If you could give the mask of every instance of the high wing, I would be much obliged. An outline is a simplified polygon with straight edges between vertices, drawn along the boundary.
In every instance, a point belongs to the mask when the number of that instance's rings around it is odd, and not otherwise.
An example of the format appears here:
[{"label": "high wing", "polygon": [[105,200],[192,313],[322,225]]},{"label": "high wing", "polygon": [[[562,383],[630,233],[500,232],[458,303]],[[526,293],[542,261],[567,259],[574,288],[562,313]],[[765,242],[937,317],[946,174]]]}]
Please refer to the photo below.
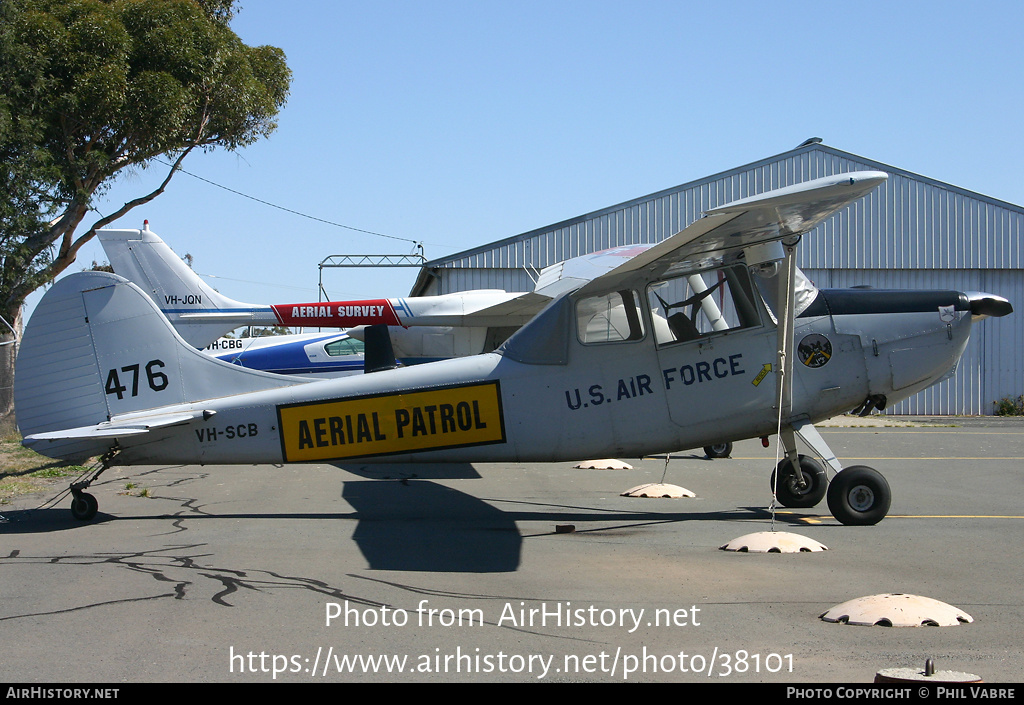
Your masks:
[{"label": "high wing", "polygon": [[775,278],[773,310],[777,320],[775,407],[778,412],[780,435],[787,459],[795,469],[799,462],[795,436],[799,437],[837,472],[843,468],[805,415],[793,414],[794,339],[795,317],[818,293],[795,266],[795,247],[801,236],[850,203],[865,196],[887,180],[885,172],[868,171],[847,173],[817,179],[732,202],[706,212],[705,216],[673,236],[641,253],[581,288],[577,296],[617,291],[624,286],[666,278],[693,275],[688,278],[710,319],[721,321],[721,315],[713,302],[700,294],[711,291],[698,273],[742,263],[752,268],[767,267],[765,274]]},{"label": "high wing", "polygon": [[[469,292],[439,296],[388,300],[397,312],[397,324],[378,319],[360,322],[396,325],[522,325],[542,309],[553,297],[582,287],[582,294],[606,288],[615,281],[642,271],[645,277],[655,278],[719,268],[745,260],[748,265],[782,260],[784,256],[780,241],[806,233],[840,209],[868,194],[888,178],[884,172],[869,171],[847,173],[818,179],[732,202],[706,212],[704,217],[659,244],[637,244],[618,247],[556,263],[542,270],[533,292],[520,294],[493,291]],[[305,325],[331,325],[331,316],[317,318]],[[274,306],[279,315],[284,307]]]},{"label": "high wing", "polygon": [[732,202],[706,212],[705,216],[664,241],[639,253],[614,269],[594,279],[582,288],[581,294],[614,288],[617,282],[626,280],[640,274],[649,280],[714,269],[743,261],[750,265],[783,259],[781,241],[802,235],[845,206],[869,193],[887,179],[885,172],[870,171],[846,173],[822,178]]}]

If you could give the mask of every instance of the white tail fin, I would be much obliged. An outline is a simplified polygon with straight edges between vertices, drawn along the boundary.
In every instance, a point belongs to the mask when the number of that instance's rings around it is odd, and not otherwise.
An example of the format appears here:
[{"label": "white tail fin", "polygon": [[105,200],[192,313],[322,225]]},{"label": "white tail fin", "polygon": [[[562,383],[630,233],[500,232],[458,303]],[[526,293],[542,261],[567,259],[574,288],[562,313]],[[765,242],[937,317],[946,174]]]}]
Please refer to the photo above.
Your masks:
[{"label": "white tail fin", "polygon": [[26,327],[16,364],[14,392],[17,422],[27,442],[33,434],[47,441],[37,450],[53,457],[72,458],[88,457],[108,449],[117,433],[144,433],[145,429],[183,420],[197,411],[195,401],[300,384],[301,380],[247,370],[207,356],[184,341],[148,296],[121,276],[102,272],[81,272],[57,281],[45,294]]},{"label": "white tail fin", "polygon": [[[264,312],[270,309],[266,306],[243,303],[224,296],[207,284],[160,238],[149,229],[139,230],[99,230],[97,235],[115,272],[138,286],[152,298],[184,339],[197,348],[204,348],[225,333],[250,321],[254,312]],[[203,312],[218,314],[224,323],[188,321],[187,316]]]}]

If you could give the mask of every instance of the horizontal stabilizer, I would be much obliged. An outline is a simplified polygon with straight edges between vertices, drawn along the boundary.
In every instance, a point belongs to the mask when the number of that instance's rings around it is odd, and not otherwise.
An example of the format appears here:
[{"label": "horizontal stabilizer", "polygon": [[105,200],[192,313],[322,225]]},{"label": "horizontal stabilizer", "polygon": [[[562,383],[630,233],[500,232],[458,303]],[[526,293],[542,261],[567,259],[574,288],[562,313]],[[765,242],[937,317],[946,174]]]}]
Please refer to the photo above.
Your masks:
[{"label": "horizontal stabilizer", "polygon": [[208,418],[212,412],[197,411],[182,412],[143,416],[129,415],[114,418],[110,421],[88,426],[31,434],[24,438],[24,445],[31,447],[33,443],[40,441],[71,439],[106,438],[148,433],[151,429],[162,428],[181,424],[202,418]]},{"label": "horizontal stabilizer", "polygon": [[275,326],[280,324],[271,309],[268,307],[264,309],[254,309],[242,311],[209,311],[193,313],[183,313],[174,315],[178,325],[175,329],[180,329],[184,324],[203,323],[220,324],[219,331],[228,326],[234,327],[249,326]]}]

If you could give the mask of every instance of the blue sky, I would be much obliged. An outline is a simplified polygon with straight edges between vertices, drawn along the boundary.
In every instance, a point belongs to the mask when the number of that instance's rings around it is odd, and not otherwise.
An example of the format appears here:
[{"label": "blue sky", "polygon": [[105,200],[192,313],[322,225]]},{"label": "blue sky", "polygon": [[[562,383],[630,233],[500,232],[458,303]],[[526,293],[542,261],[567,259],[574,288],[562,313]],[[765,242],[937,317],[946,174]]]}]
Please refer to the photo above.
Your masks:
[{"label": "blue sky", "polygon": [[[1024,3],[1016,2],[680,2],[377,0],[372,2],[243,0],[233,27],[246,43],[281,46],[294,73],[291,95],[272,137],[236,153],[222,151],[190,156],[183,168],[224,186],[302,213],[397,239],[382,238],[302,218],[235,195],[182,173],[176,176],[165,194],[111,226],[138,229],[144,220],[180,254],[192,254],[195,269],[232,298],[257,303],[317,300],[318,262],[330,254],[411,253],[414,241],[422,242],[428,259],[447,255],[784,152],[815,135],[831,146],[1014,203],[1024,204],[1024,141],[1021,137]],[[406,295],[416,270],[328,270],[324,285],[334,299]],[[151,188],[161,174],[155,168],[120,179],[96,209],[103,214]],[[106,259],[97,243],[82,249],[76,270]]]}]

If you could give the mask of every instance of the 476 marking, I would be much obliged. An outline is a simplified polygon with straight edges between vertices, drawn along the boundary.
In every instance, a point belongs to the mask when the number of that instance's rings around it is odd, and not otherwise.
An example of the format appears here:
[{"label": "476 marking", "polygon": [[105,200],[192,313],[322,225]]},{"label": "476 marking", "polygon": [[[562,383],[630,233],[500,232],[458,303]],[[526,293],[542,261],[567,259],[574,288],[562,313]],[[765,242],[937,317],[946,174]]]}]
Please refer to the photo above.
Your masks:
[{"label": "476 marking", "polygon": [[[166,364],[158,359],[147,362],[144,367],[146,382],[151,390],[158,392],[164,390],[168,385],[169,381],[167,375],[161,371]],[[125,394],[129,391],[129,387],[122,383],[118,373],[118,368],[109,369],[105,384],[105,394],[115,394],[119,400],[123,399]],[[131,380],[130,397],[138,396],[142,366],[139,363],[119,368],[121,373],[131,374]]]}]

